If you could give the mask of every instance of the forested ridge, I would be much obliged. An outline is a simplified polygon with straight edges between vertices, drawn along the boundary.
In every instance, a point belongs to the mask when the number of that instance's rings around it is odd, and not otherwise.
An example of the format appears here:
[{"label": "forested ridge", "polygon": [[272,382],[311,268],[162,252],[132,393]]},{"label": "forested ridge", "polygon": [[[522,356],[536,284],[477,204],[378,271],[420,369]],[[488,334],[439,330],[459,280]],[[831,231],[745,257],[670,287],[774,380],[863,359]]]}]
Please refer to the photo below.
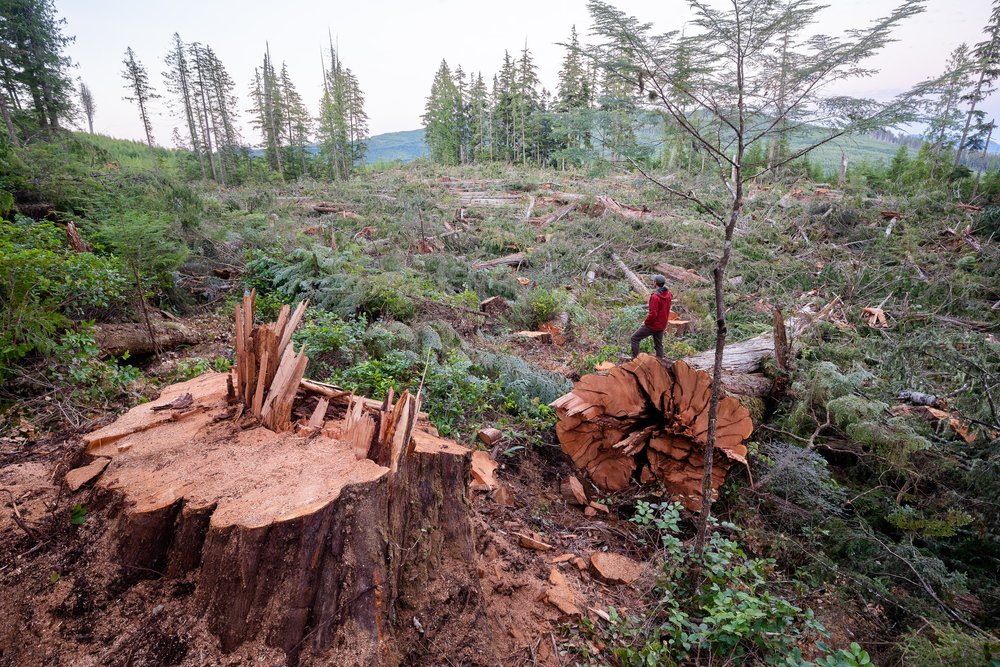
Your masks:
[{"label": "forested ridge", "polygon": [[[529,44],[503,55],[496,73],[467,72],[442,60],[421,103],[427,156],[409,162],[365,164],[369,120],[363,86],[330,39],[322,46],[323,92],[315,101],[298,92],[289,67],[264,43],[254,72],[230,72],[211,46],[173,35],[158,64],[122,53],[121,92],[141,121],[143,140],[129,141],[93,133],[102,107],[65,51],[74,33],[49,0],[9,0],[0,6],[0,522],[0,665],[446,664],[483,665],[1000,665],[1000,332],[1000,170],[990,149],[995,124],[986,111],[1000,73],[1000,3],[937,70],[910,89],[880,101],[831,94],[831,84],[879,74],[866,66],[926,4],[904,0],[882,18],[839,35],[822,36],[824,10],[811,0],[690,3],[695,19],[683,32],[659,33],[648,17],[593,0],[590,26],[552,26],[565,51],[556,82],[542,82]],[[659,275],[673,297],[660,362],[649,338],[633,360],[628,341],[646,315]],[[154,136],[150,102],[167,101],[177,127],[172,138]],[[869,159],[857,148],[877,140],[897,145],[890,160]]]}]

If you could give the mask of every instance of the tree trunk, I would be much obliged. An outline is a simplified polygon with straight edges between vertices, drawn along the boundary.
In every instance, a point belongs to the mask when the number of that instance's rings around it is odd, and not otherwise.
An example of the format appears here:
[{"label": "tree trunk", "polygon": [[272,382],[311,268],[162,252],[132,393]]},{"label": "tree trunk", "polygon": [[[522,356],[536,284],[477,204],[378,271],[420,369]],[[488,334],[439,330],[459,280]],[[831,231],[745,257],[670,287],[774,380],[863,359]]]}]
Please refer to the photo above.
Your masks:
[{"label": "tree trunk", "polygon": [[618,255],[613,253],[611,258],[622,272],[632,288],[636,293],[646,298],[650,296],[652,289],[629,268]]},{"label": "tree trunk", "polygon": [[[439,643],[464,662],[473,654],[489,665],[501,662],[485,638],[469,632],[482,613],[482,594],[475,568],[475,549],[467,501],[471,451],[438,436],[419,409],[419,396],[374,402],[325,385],[287,380],[281,365],[267,383],[267,354],[256,367],[247,355],[248,346],[271,339],[279,352],[290,341],[296,318],[285,306],[277,322],[253,328],[252,295],[237,310],[237,367],[233,373],[211,373],[165,388],[159,399],[132,409],[115,422],[83,438],[88,455],[110,459],[87,508],[111,518],[98,550],[111,572],[120,570],[119,584],[130,586],[145,578],[193,582],[196,613],[227,654],[253,642],[283,649],[289,664],[410,665]],[[260,425],[254,405],[275,403],[288,396],[294,425],[283,419],[275,431]],[[461,609],[450,609],[449,624],[428,623],[453,599],[462,599]]]},{"label": "tree trunk", "polygon": [[[483,597],[473,565],[475,552],[467,501],[470,453],[466,448],[417,430],[395,471],[355,454],[342,420],[332,420],[304,446],[302,437],[290,431],[279,434],[261,427],[240,429],[227,420],[227,374],[212,373],[165,389],[159,400],[134,408],[115,423],[85,437],[88,455],[112,459],[98,483],[91,512],[106,510],[112,521],[104,536],[102,552],[121,570],[126,586],[150,577],[193,582],[195,606],[226,654],[251,641],[284,649],[289,665],[305,660],[316,664],[393,665],[420,651],[412,617],[431,618],[440,614],[438,596],[461,595],[468,605],[449,626],[430,633],[457,636],[462,647],[478,642],[467,629],[474,621]],[[188,395],[189,407],[154,411]]]},{"label": "tree trunk", "polygon": [[991,140],[994,127],[991,125],[983,150],[981,157],[981,167],[977,172],[974,187],[972,194],[973,199],[977,196],[981,180],[982,174],[988,169],[988,155],[989,145]]},{"label": "tree trunk", "polygon": [[0,94],[0,114],[1,112],[12,143],[15,147],[20,147],[21,145],[8,108],[5,96]]},{"label": "tree trunk", "polygon": [[974,93],[970,96],[972,100],[960,140],[957,147],[955,160],[953,165],[953,169],[957,168],[960,164],[965,142],[967,138],[976,107],[980,97],[983,85],[986,79],[987,73],[984,69],[976,86]]},{"label": "tree trunk", "polygon": [[642,354],[634,360],[613,368],[606,374],[585,375],[572,391],[553,403],[559,418],[556,430],[561,447],[598,487],[608,491],[620,491],[629,487],[636,473],[643,484],[659,478],[674,499],[696,512],[703,505],[701,483],[704,469],[709,468],[713,493],[723,483],[732,461],[746,463],[747,450],[743,442],[752,433],[753,423],[749,410],[735,397],[727,397],[720,402],[719,458],[714,469],[707,463],[712,455],[705,448],[712,379],[706,372],[692,368],[681,359],[669,366],[652,356]]},{"label": "tree trunk", "polygon": [[[731,255],[733,234],[742,209],[743,193],[742,163],[745,149],[744,141],[745,135],[743,89],[743,55],[738,53],[736,70],[737,76],[736,86],[739,93],[739,126],[737,132],[737,150],[733,165],[733,201],[729,220],[726,226],[723,250],[713,274],[715,291],[716,321],[716,343],[712,376],[711,395],[708,411],[707,439],[705,444],[702,498],[694,550],[697,558],[701,558],[708,535],[708,525],[713,497],[713,461],[718,425],[718,415],[723,383],[723,360],[727,334],[726,314],[724,296],[725,274]],[[692,576],[701,576],[696,571]]]}]

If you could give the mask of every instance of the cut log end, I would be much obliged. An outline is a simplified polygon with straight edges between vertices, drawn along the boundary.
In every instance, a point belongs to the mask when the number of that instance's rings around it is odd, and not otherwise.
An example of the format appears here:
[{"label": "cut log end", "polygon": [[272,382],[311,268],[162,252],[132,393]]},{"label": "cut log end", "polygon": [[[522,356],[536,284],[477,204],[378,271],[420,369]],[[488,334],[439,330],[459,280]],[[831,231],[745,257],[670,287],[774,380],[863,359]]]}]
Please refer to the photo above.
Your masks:
[{"label": "cut log end", "polygon": [[[643,354],[636,359],[606,373],[583,376],[572,391],[553,403],[558,415],[557,434],[561,447],[598,487],[611,492],[625,490],[637,477],[640,484],[660,480],[674,498],[690,509],[699,509],[701,504],[701,484],[708,427],[708,407],[711,394],[711,377],[679,360],[668,368],[654,357]],[[754,428],[749,412],[736,398],[727,396],[720,401],[717,416],[716,447],[712,485],[716,490],[724,480],[732,461],[745,463],[747,450],[743,443]]]}]

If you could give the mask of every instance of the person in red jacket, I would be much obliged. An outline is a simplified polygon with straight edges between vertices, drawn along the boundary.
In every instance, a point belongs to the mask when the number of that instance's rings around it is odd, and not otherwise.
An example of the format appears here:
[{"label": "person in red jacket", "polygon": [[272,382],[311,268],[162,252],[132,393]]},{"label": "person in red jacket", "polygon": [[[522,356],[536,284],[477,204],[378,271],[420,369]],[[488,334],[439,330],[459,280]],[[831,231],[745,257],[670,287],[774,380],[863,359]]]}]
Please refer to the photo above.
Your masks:
[{"label": "person in red jacket", "polygon": [[641,341],[649,336],[653,338],[655,353],[658,358],[664,358],[662,339],[664,331],[667,327],[672,301],[672,293],[666,288],[664,276],[657,274],[652,279],[655,290],[649,299],[648,314],[643,323],[630,338],[632,354],[633,358],[638,356]]}]

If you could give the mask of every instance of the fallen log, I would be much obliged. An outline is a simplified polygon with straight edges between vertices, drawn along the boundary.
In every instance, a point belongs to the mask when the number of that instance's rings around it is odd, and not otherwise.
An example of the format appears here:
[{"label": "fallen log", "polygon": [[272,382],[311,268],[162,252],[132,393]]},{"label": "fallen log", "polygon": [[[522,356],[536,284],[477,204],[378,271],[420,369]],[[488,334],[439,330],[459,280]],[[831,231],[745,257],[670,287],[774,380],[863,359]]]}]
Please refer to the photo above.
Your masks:
[{"label": "fallen log", "polygon": [[[659,479],[672,497],[691,510],[700,509],[711,380],[709,375],[677,360],[670,368],[651,355],[643,355],[604,374],[585,375],[572,391],[552,403],[559,418],[556,431],[561,447],[598,487],[611,492],[625,490],[636,475],[644,483]],[[717,420],[716,453],[712,476],[713,489],[720,488],[733,461],[746,464],[747,447],[742,443],[754,431],[750,413],[736,398],[727,396],[720,401]]]},{"label": "fallen log", "polygon": [[129,323],[98,324],[93,327],[94,339],[102,353],[113,356],[120,356],[127,353],[132,356],[154,354],[157,348],[164,350],[198,343],[202,338],[196,331],[179,321],[170,321],[159,318],[151,318],[150,324],[153,330],[155,343],[150,339],[149,330],[145,324]]},{"label": "fallen log", "polygon": [[[625,489],[636,477],[641,484],[660,480],[671,495],[691,510],[700,509],[704,446],[707,440],[707,412],[711,389],[711,371],[714,364],[714,349],[676,361],[671,367],[644,353],[631,362],[582,378],[571,392],[552,403],[559,418],[556,430],[561,447],[598,487],[611,492]],[[781,354],[787,361],[792,353],[787,334],[798,336],[840,302],[838,297],[816,314],[805,309],[769,333],[724,348],[722,383],[725,395],[719,405],[716,450],[712,481],[713,490],[720,487],[733,462],[746,464],[746,448],[743,442],[754,430],[751,409],[762,405],[759,400],[775,391],[776,381],[758,372],[764,358]]]},{"label": "fallen log", "polygon": [[644,206],[640,208],[622,204],[611,197],[607,195],[598,195],[595,200],[606,209],[605,210],[625,219],[645,219],[657,217],[661,217],[665,214],[653,211]]},{"label": "fallen log", "polygon": [[620,257],[616,254],[612,252],[611,258],[622,272],[634,291],[645,298],[649,298],[652,288],[628,267]]},{"label": "fallen log", "polygon": [[[285,327],[249,327],[248,310],[238,308],[243,370],[209,374],[166,388],[157,401],[135,407],[115,422],[83,438],[88,455],[107,462],[91,493],[87,509],[109,516],[94,557],[94,576],[117,577],[114,585],[129,588],[145,577],[194,586],[193,596],[164,599],[169,613],[192,612],[192,631],[214,634],[224,654],[266,644],[286,652],[285,664],[398,664],[411,662],[422,649],[415,639],[412,617],[432,617],[441,599],[461,595],[464,603],[454,616],[459,627],[428,628],[424,639],[462,648],[494,665],[501,661],[494,648],[462,628],[471,627],[482,614],[483,595],[474,566],[476,552],[468,512],[471,451],[422,429],[418,397],[405,393],[396,401],[376,402],[348,395],[342,419],[327,420],[327,408],[343,397],[336,388],[286,375],[281,364],[264,392],[273,413],[288,395],[296,404],[321,398],[301,422],[279,431],[257,424],[244,400],[257,401],[266,380],[270,354],[290,334],[294,316],[278,317]],[[267,347],[255,367],[249,361],[259,336],[277,338],[276,347]],[[171,409],[190,401],[189,411]],[[80,471],[71,480],[75,485],[85,476]]]},{"label": "fallen log", "polygon": [[471,268],[479,270],[482,269],[493,268],[499,266],[505,266],[519,267],[524,264],[527,264],[528,257],[528,253],[524,252],[518,252],[506,256],[490,260],[474,263]]},{"label": "fallen log", "polygon": [[[723,358],[723,374],[747,374],[756,372],[764,359],[775,354],[775,332],[774,330],[746,340],[726,345]],[[800,336],[812,325],[826,316],[840,301],[838,296],[817,313],[807,309],[802,310],[794,316],[783,321],[786,340],[790,345],[792,339]],[[685,362],[693,368],[709,371],[714,367],[714,349],[684,358]],[[786,358],[791,358],[791,352],[786,352]]]},{"label": "fallen log", "polygon": [[712,282],[690,269],[686,269],[664,262],[660,262],[654,265],[654,271],[665,276],[669,282],[691,284],[707,284]]},{"label": "fallen log", "polygon": [[526,218],[526,222],[539,226],[543,226],[557,222],[577,208],[577,203],[570,203],[550,213],[545,216],[533,218]]}]

